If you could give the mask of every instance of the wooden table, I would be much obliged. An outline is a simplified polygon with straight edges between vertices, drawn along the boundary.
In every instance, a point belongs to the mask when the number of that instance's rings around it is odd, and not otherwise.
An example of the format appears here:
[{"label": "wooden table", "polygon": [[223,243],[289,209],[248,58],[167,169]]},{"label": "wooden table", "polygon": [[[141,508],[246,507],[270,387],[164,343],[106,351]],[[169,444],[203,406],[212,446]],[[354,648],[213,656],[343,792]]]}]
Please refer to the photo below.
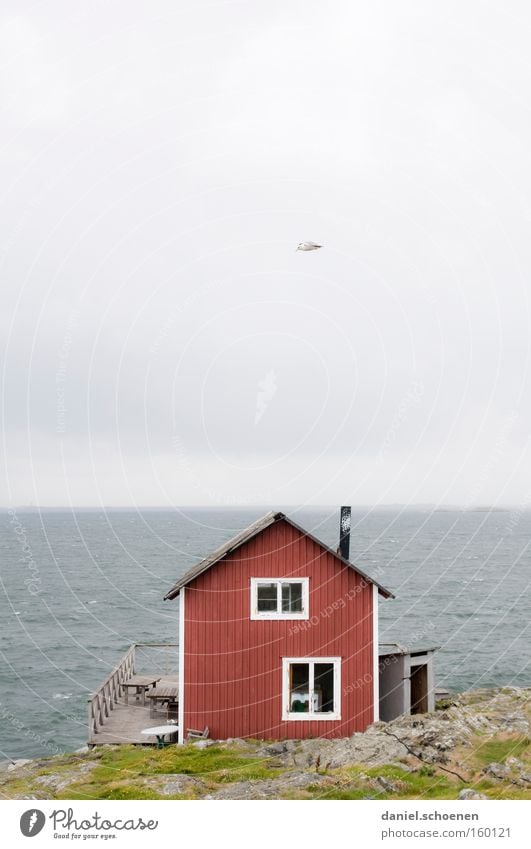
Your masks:
[{"label": "wooden table", "polygon": [[125,690],[125,703],[128,704],[128,696],[129,688],[135,688],[135,695],[137,699],[140,694],[141,696],[143,705],[145,705],[145,695],[146,691],[155,686],[160,679],[160,676],[134,675],[127,679],[121,680],[120,684]]},{"label": "wooden table", "polygon": [[162,704],[167,701],[168,705],[168,714],[171,705],[176,705],[178,701],[178,689],[176,686],[160,685],[155,687],[147,692],[147,697],[150,701],[150,715],[155,716],[155,707],[158,701]]},{"label": "wooden table", "polygon": [[157,748],[163,748],[165,744],[164,739],[165,735],[172,735],[178,733],[179,727],[175,724],[167,724],[169,725],[162,726],[150,727],[141,731],[142,735],[156,736],[157,740]]}]

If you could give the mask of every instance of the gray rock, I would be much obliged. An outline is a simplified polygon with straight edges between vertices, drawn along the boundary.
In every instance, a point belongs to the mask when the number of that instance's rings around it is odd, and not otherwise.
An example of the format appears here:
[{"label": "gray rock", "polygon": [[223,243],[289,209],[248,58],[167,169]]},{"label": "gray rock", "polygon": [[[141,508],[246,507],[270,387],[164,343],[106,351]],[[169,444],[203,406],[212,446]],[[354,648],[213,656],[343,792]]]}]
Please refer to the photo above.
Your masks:
[{"label": "gray rock", "polygon": [[305,751],[301,751],[303,752],[298,752],[292,755],[292,762],[294,766],[305,768],[311,766],[313,761],[313,754]]},{"label": "gray rock", "polygon": [[248,741],[242,738],[229,738],[222,742],[236,747],[247,748],[251,745]]},{"label": "gray rock", "polygon": [[20,768],[32,763],[32,759],[18,759],[8,765],[7,771],[12,771],[16,769]]},{"label": "gray rock", "polygon": [[260,750],[262,754],[269,755],[278,755],[286,753],[289,750],[285,742],[278,742],[267,746]]},{"label": "gray rock", "polygon": [[191,776],[179,774],[160,774],[145,778],[143,784],[149,787],[161,796],[173,796],[188,793],[192,790],[198,795],[205,789],[205,785],[201,780]]},{"label": "gray rock", "polygon": [[316,773],[300,772],[293,772],[276,779],[270,779],[263,781],[245,781],[232,784],[202,798],[209,799],[241,800],[246,799],[277,799],[290,793],[300,791],[314,785],[330,784],[330,780],[326,777]]},{"label": "gray rock", "polygon": [[202,750],[203,750],[215,744],[213,740],[203,739],[205,740],[199,740],[197,741],[192,743],[192,746],[197,749]]},{"label": "gray rock", "polygon": [[453,737],[447,736],[449,737],[442,737],[435,741],[435,747],[440,751],[447,751],[452,749],[456,746],[456,742]]},{"label": "gray rock", "polygon": [[458,800],[478,800],[487,799],[487,796],[471,788],[465,788],[460,791],[458,796]]},{"label": "gray rock", "polygon": [[432,728],[423,733],[418,741],[423,745],[430,745],[438,743],[438,733],[436,729]]},{"label": "gray rock", "polygon": [[386,778],[382,776],[378,776],[376,780],[381,787],[388,793],[395,793],[399,791],[399,786],[393,782]]},{"label": "gray rock", "polygon": [[52,794],[62,792],[74,779],[70,776],[67,777],[63,774],[52,774],[48,775],[35,777],[34,782],[47,790]]},{"label": "gray rock", "polygon": [[60,793],[72,783],[79,780],[89,774],[99,764],[89,761],[81,763],[74,769],[60,772],[56,774],[52,773],[45,775],[35,777],[34,782],[47,790],[51,794],[55,794]]},{"label": "gray rock", "polygon": [[483,773],[498,780],[502,780],[506,778],[509,773],[509,769],[506,765],[494,762],[489,764],[483,769]]}]

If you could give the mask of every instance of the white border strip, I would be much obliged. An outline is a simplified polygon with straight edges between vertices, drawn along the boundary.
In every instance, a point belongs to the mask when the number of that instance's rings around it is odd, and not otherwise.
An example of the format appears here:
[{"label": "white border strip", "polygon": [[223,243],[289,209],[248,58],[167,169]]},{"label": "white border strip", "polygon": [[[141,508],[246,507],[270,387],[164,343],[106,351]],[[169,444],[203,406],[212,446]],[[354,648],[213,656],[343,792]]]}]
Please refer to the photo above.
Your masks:
[{"label": "white border strip", "polygon": [[372,634],[373,648],[373,722],[379,721],[379,638],[378,605],[379,601],[378,586],[373,583],[372,625],[373,624]]},{"label": "white border strip", "polygon": [[185,624],[185,589],[181,588],[179,594],[179,669],[178,673],[179,679],[179,696],[178,719],[179,726],[178,735],[178,743],[183,745],[184,739],[184,697],[185,693],[184,684]]}]

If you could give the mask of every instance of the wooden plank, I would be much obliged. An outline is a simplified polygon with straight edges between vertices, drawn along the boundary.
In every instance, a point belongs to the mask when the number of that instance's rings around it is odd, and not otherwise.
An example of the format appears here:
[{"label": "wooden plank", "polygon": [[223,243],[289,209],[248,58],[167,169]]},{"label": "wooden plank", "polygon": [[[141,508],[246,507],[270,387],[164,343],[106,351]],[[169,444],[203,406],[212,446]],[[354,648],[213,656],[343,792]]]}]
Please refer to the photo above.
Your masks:
[{"label": "wooden plank", "polygon": [[149,686],[153,685],[159,681],[162,676],[154,674],[152,675],[133,675],[130,677],[121,681],[122,686]]},{"label": "wooden plank", "polygon": [[168,686],[157,686],[146,693],[146,697],[150,699],[159,699],[164,698],[177,699],[178,695],[178,687]]}]

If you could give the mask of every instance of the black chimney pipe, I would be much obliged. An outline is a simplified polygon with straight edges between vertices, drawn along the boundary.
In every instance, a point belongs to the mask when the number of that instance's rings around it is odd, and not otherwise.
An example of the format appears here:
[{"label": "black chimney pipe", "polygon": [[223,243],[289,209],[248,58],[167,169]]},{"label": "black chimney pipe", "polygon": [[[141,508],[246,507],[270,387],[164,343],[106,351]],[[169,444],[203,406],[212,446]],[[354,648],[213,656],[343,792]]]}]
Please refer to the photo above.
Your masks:
[{"label": "black chimney pipe", "polygon": [[342,506],[340,514],[340,530],[339,553],[342,558],[346,560],[349,560],[350,544],[351,514],[351,506]]}]

